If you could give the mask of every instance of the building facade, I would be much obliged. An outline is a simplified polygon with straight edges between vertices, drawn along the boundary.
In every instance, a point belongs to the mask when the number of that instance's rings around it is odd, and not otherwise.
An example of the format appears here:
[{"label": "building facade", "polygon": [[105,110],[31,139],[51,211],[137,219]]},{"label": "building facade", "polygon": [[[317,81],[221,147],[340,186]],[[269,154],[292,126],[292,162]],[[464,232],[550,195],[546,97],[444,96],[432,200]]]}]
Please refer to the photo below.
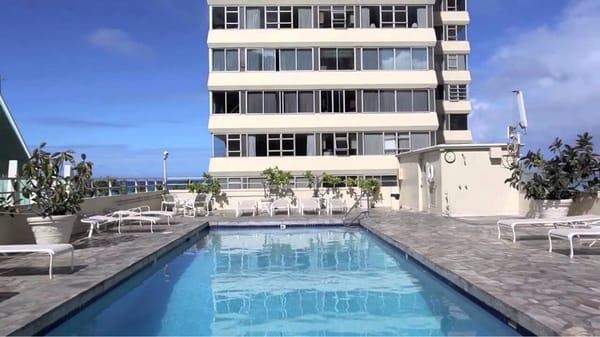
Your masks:
[{"label": "building facade", "polygon": [[208,35],[209,67],[208,87],[210,100],[209,130],[213,140],[209,172],[220,180],[226,190],[262,189],[261,172],[268,167],[276,166],[295,175],[294,188],[304,188],[308,182],[301,176],[307,169],[317,174],[322,172],[349,177],[376,177],[386,187],[397,187],[401,182],[397,154],[445,143],[471,143],[471,137],[466,120],[471,109],[468,93],[470,78],[468,67],[469,44],[466,32],[469,19],[465,0],[396,0],[387,2],[378,0],[298,0],[266,1],[208,0],[210,28]]}]

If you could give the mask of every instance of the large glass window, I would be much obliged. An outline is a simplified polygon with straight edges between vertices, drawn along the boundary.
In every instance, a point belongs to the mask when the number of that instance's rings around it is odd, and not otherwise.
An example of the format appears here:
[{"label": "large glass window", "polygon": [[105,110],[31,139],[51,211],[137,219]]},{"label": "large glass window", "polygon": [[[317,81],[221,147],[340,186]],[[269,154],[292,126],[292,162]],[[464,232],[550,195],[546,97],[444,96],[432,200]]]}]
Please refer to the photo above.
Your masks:
[{"label": "large glass window", "polygon": [[363,111],[366,112],[379,112],[379,92],[376,90],[366,90],[364,91],[363,92]]},{"label": "large glass window", "polygon": [[280,113],[279,98],[279,96],[278,92],[264,92],[264,113]]},{"label": "large glass window", "polygon": [[239,8],[234,6],[229,6],[225,7],[212,7],[212,29],[235,29],[239,28]]},{"label": "large glass window", "polygon": [[242,146],[241,135],[227,135],[227,156],[230,157],[241,157],[242,155]]},{"label": "large glass window", "polygon": [[226,135],[215,135],[213,138],[213,156],[216,157],[226,157]]},{"label": "large glass window", "polygon": [[288,6],[266,6],[266,28],[292,28],[292,7]]},{"label": "large glass window", "polygon": [[296,53],[294,49],[281,49],[280,52],[280,70],[284,71],[289,70],[295,70],[296,68]]},{"label": "large glass window", "polygon": [[408,28],[427,28],[427,8],[424,6],[408,6]]},{"label": "large glass window", "polygon": [[429,69],[428,58],[428,48],[364,48],[362,51],[362,64],[364,70],[425,70]]},{"label": "large glass window", "polygon": [[355,19],[354,6],[319,6],[319,28],[353,28],[355,25]]},{"label": "large glass window", "polygon": [[467,61],[467,55],[463,54],[448,54],[450,55],[446,55],[446,66],[445,70],[450,70],[448,71],[457,70],[468,70]]},{"label": "large glass window", "polygon": [[212,114],[222,114],[224,113],[231,114],[239,113],[239,92],[235,91],[212,91]]},{"label": "large glass window", "polygon": [[246,7],[246,29],[261,29],[265,27],[264,11],[264,7]]},{"label": "large glass window", "polygon": [[355,70],[354,53],[354,48],[321,48],[319,52],[320,56],[320,70]]},{"label": "large glass window", "polygon": [[431,110],[429,101],[430,95],[430,90],[379,90],[363,90],[363,112],[427,112]]},{"label": "large glass window", "polygon": [[444,0],[445,6],[444,10],[449,11],[465,11],[466,9],[466,0]]},{"label": "large glass window", "polygon": [[297,70],[313,70],[313,58],[312,49],[297,49]]},{"label": "large glass window", "polygon": [[320,92],[321,106],[321,112],[326,113],[335,113],[352,112],[356,112],[356,90],[323,90]]},{"label": "large glass window", "polygon": [[467,85],[447,85],[447,91],[446,95],[447,100],[455,102],[457,101],[468,100],[468,90]]},{"label": "large glass window", "polygon": [[430,141],[431,139],[429,133],[423,132],[425,133],[421,133],[411,132],[410,136],[411,138],[410,142],[411,144],[411,150],[416,150],[428,147],[430,146]]},{"label": "large glass window", "polygon": [[462,25],[449,25],[445,26],[445,37],[447,41],[466,41],[467,39],[466,26]]},{"label": "large glass window", "polygon": [[247,51],[247,63],[246,67],[248,71],[272,71],[276,70],[276,60],[275,56],[276,50],[274,49],[266,49],[257,48],[259,49],[248,48]]},{"label": "large glass window", "polygon": [[300,91],[298,94],[298,112],[303,113],[312,113],[315,111],[314,106],[314,95],[312,91]]},{"label": "large glass window", "polygon": [[361,28],[377,28],[381,27],[380,14],[380,6],[360,6],[361,24]]},{"label": "large glass window", "polygon": [[293,14],[294,28],[313,28],[312,19],[312,7],[293,7]]},{"label": "large glass window", "polygon": [[264,113],[263,108],[263,93],[261,92],[248,92],[247,95],[247,113],[251,114],[252,113]]},{"label": "large glass window", "polygon": [[414,90],[413,93],[413,110],[411,111],[420,112],[425,112],[430,111],[429,106],[429,92],[426,90]]},{"label": "large glass window", "polygon": [[461,131],[469,130],[468,129],[468,114],[451,114],[446,116],[446,130]]}]

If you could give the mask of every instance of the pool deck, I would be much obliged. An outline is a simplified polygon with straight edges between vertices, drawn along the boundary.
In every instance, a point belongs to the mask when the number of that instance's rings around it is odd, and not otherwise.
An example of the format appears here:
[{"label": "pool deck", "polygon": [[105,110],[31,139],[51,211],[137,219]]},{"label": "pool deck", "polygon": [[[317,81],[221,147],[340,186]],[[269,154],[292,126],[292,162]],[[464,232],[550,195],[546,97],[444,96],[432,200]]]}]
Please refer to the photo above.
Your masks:
[{"label": "pool deck", "polygon": [[555,252],[548,253],[547,229],[539,228],[523,232],[523,239],[515,244],[509,240],[497,240],[496,218],[482,218],[456,219],[419,213],[397,212],[386,210],[374,210],[370,218],[362,221],[362,225],[385,240],[436,272],[455,285],[536,335],[581,335],[600,336],[600,247],[589,248],[578,245],[575,258],[571,260],[568,255],[568,242],[555,240]]},{"label": "pool deck", "polygon": [[[557,242],[555,253],[547,253],[547,239],[542,228],[525,234],[535,234],[515,244],[507,240],[498,240],[495,224],[497,217],[458,219],[415,213],[377,209],[371,212],[371,219],[363,219],[362,225],[389,243],[401,249],[480,301],[537,335],[600,335],[600,248],[578,248],[572,261],[568,256],[568,244]],[[235,218],[230,212],[209,217],[177,218],[172,226],[159,226],[154,234],[148,232],[148,227],[128,226],[122,235],[112,230],[97,235],[91,240],[81,238],[75,241],[75,271],[71,273],[67,257],[59,257],[55,262],[55,278],[49,281],[47,273],[47,256],[34,254],[0,258],[0,335],[29,335],[38,333],[67,314],[79,308],[188,239],[192,239],[206,227],[239,227],[293,225],[342,225],[341,216],[266,216]]]}]

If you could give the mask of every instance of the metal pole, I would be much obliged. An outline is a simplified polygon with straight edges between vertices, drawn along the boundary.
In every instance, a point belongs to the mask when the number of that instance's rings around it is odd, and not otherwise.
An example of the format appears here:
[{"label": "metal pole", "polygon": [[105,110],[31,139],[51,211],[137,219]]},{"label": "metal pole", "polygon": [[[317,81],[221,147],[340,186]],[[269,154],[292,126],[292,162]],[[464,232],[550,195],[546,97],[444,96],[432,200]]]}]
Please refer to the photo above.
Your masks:
[{"label": "metal pole", "polygon": [[164,151],[163,156],[163,189],[164,191],[168,190],[167,185],[167,161],[169,154],[169,152],[168,151]]}]

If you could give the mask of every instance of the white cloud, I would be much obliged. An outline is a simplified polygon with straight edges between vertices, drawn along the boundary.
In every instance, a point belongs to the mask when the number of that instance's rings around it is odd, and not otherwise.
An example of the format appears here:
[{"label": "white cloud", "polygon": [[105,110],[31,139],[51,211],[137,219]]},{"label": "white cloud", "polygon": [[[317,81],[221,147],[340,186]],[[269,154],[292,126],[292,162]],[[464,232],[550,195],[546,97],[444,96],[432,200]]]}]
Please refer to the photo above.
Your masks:
[{"label": "white cloud", "polygon": [[103,28],[99,28],[87,36],[86,39],[91,45],[106,50],[127,55],[142,55],[146,54],[151,50],[147,46],[134,40],[125,32],[119,29]]},{"label": "white cloud", "polygon": [[588,131],[594,136],[596,144],[600,144],[600,77],[598,73],[600,66],[600,39],[597,35],[600,31],[600,0],[571,0],[555,25],[544,26],[516,35],[512,41],[498,48],[491,58],[485,62],[481,69],[474,69],[474,73],[480,73],[482,77],[476,77],[472,89],[474,100],[474,110],[471,123],[475,139],[480,142],[493,141],[504,141],[505,129],[508,124],[518,122],[518,117],[513,107],[511,91],[515,89],[524,90],[529,113],[530,129],[524,141],[532,147],[545,147],[557,136],[571,141],[577,133]]}]

